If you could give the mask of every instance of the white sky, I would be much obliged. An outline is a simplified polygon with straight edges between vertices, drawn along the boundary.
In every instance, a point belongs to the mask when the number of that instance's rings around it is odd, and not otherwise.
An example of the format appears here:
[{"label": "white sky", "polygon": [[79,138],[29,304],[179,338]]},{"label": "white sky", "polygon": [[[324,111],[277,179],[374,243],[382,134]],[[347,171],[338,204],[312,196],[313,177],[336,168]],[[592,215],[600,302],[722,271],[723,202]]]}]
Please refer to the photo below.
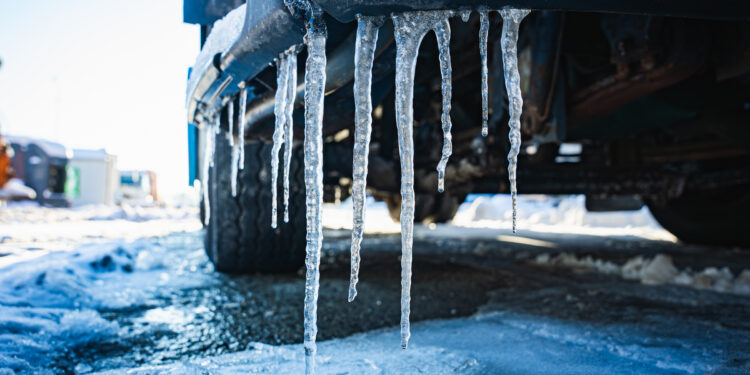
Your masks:
[{"label": "white sky", "polygon": [[33,136],[59,142],[70,148],[103,148],[118,156],[119,169],[151,169],[157,173],[161,193],[175,192],[188,184],[186,115],[184,105],[187,70],[192,64],[199,50],[199,26],[182,23],[182,0],[0,0],[0,129],[4,134]]}]

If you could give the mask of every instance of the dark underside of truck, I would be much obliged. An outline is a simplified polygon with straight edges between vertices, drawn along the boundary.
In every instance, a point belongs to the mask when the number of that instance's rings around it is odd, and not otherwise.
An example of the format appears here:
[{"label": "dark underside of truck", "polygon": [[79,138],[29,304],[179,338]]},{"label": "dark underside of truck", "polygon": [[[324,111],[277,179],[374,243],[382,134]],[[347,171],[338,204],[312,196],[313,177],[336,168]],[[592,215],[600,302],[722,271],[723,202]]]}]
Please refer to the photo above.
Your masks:
[{"label": "dark underside of truck", "polygon": [[[749,246],[750,208],[750,5],[746,0],[697,1],[489,0],[441,0],[409,1],[381,0],[313,0],[322,11],[328,29],[327,54],[328,59],[324,120],[324,201],[345,200],[351,193],[354,122],[353,65],[357,14],[386,16],[375,52],[372,82],[373,128],[369,159],[368,193],[387,204],[397,218],[400,202],[400,171],[394,103],[395,46],[390,14],[417,10],[501,8],[508,6],[532,9],[521,25],[518,43],[519,68],[524,102],[521,123],[523,145],[519,154],[518,187],[519,194],[585,194],[589,211],[637,209],[646,204],[657,220],[684,242]],[[271,230],[270,141],[274,128],[275,59],[293,44],[301,45],[305,31],[305,16],[280,0],[247,1],[244,25],[232,47],[215,55],[212,64],[202,73],[196,90],[188,97],[190,123],[203,127],[210,113],[220,114],[222,131],[229,131],[226,104],[233,100],[237,109],[240,87],[248,87],[247,111],[233,116],[245,129],[245,168],[239,175],[239,192],[235,198],[230,191],[230,147],[226,137],[217,137],[215,163],[209,174],[211,217],[207,226],[207,251],[219,270],[231,272],[295,270],[304,263],[305,215],[302,155],[297,149],[292,164],[291,220]],[[453,77],[453,152],[446,170],[445,193],[438,193],[436,166],[442,153],[441,80],[435,34],[429,32],[420,47],[414,85],[415,221],[448,222],[468,193],[508,193],[508,108],[499,43],[503,20],[496,11],[489,14],[489,135],[481,136],[481,68],[478,38],[479,18],[475,11],[466,23],[459,17],[450,18]],[[202,44],[211,33],[214,22],[245,2],[237,0],[185,0],[185,22],[200,24]],[[299,97],[294,113],[294,135],[299,150],[303,137],[303,104]],[[299,52],[298,83],[303,84],[305,48]]]}]

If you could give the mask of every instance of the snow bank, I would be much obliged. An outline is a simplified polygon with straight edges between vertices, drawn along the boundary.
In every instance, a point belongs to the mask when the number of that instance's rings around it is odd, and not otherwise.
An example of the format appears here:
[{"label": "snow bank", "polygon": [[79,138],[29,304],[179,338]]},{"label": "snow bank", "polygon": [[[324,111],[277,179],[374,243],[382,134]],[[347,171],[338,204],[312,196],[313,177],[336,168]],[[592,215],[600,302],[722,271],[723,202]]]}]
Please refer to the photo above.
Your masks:
[{"label": "snow bank", "polygon": [[[646,239],[676,242],[676,238],[657,223],[646,207],[636,211],[593,213],[585,210],[585,196],[567,196],[559,197],[551,196],[523,195],[518,197],[518,225],[519,235],[532,232],[541,233],[576,234],[603,236],[633,236]],[[462,204],[453,220],[448,224],[431,225],[427,227],[415,226],[415,236],[425,236],[444,235],[449,236],[466,234],[464,228],[484,229],[486,233],[471,232],[480,237],[484,234],[496,236],[497,230],[508,231],[512,228],[512,202],[509,195],[472,195]],[[386,204],[368,197],[365,224],[365,233],[400,233],[400,225],[390,218]],[[330,204],[324,205],[324,226],[331,229],[352,229],[352,203],[350,198],[336,205]]]},{"label": "snow bank", "polygon": [[[609,236],[633,236],[675,242],[676,238],[660,226],[645,207],[637,211],[605,212],[588,212],[585,208],[585,197],[581,195],[565,196],[519,196],[518,205],[518,228],[521,233],[526,231],[537,232],[581,234]],[[511,228],[512,212],[512,204],[509,195],[483,195],[462,204],[451,224],[464,227],[478,227],[504,229]]]},{"label": "snow bank", "polygon": [[721,268],[709,267],[701,271],[694,271],[689,268],[680,270],[675,267],[669,255],[659,254],[651,258],[646,258],[640,255],[629,259],[622,265],[588,256],[582,257],[567,253],[562,253],[555,256],[546,253],[537,256],[532,262],[537,265],[553,267],[566,267],[592,270],[600,273],[620,276],[626,279],[637,280],[644,284],[651,285],[669,284],[686,286],[703,290],[710,290],[723,293],[731,293],[745,295],[750,295],[750,270],[743,270],[735,277],[728,267]]}]

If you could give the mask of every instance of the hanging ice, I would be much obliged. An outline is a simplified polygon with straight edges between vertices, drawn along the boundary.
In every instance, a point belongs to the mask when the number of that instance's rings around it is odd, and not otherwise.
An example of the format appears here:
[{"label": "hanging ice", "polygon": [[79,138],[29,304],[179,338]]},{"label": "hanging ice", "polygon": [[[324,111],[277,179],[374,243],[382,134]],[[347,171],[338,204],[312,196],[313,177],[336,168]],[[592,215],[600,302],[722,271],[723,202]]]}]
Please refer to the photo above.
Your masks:
[{"label": "hanging ice", "polygon": [[452,15],[451,11],[424,11],[393,15],[395,38],[397,47],[395,89],[395,103],[401,171],[401,236],[402,240],[401,277],[401,348],[407,348],[410,335],[410,322],[409,324],[413,230],[413,225],[415,205],[413,161],[414,157],[413,140],[413,106],[414,78],[418,49],[425,34]]},{"label": "hanging ice", "polygon": [[479,44],[481,63],[481,86],[482,108],[482,128],[481,132],[482,136],[488,136],[488,121],[489,117],[488,100],[488,68],[487,57],[488,35],[489,28],[488,9],[480,9],[479,11],[480,19]]},{"label": "hanging ice", "polygon": [[444,190],[445,170],[449,159],[452,153],[452,140],[451,129],[452,125],[450,116],[452,91],[452,73],[450,53],[450,37],[451,33],[450,26],[448,19],[444,19],[437,24],[434,29],[438,43],[440,68],[442,81],[441,85],[442,97],[442,106],[441,123],[444,136],[442,154],[437,167],[438,177],[438,191],[442,193]]},{"label": "hanging ice", "polygon": [[505,84],[509,102],[509,124],[510,130],[509,135],[510,145],[508,172],[513,210],[513,231],[515,234],[517,227],[517,190],[516,185],[517,159],[520,149],[521,142],[520,125],[520,118],[523,104],[520,86],[520,77],[518,69],[517,42],[520,22],[531,11],[522,9],[504,9],[500,11],[503,19],[503,23],[501,44],[503,60]]},{"label": "hanging ice", "polygon": [[289,223],[289,207],[290,185],[289,178],[293,147],[293,115],[294,103],[296,98],[297,88],[297,52],[295,46],[287,52],[287,91],[285,107],[285,115],[286,121],[284,133],[284,142],[285,146],[284,159],[284,179],[283,183],[284,193],[284,222]]},{"label": "hanging ice", "polygon": [[238,133],[239,153],[238,168],[242,171],[244,168],[244,138],[245,124],[244,117],[246,112],[247,96],[247,92],[248,90],[243,83],[240,87],[241,88],[239,100]]},{"label": "hanging ice", "polygon": [[378,31],[383,22],[383,18],[378,18],[358,16],[358,27],[356,36],[354,80],[355,126],[353,157],[353,182],[352,186],[353,220],[351,250],[351,269],[348,301],[352,302],[357,294],[358,273],[360,264],[360,248],[363,236],[365,211],[366,189],[366,183],[368,164],[369,146],[372,128],[372,107],[371,92],[372,70],[375,49],[378,37]]},{"label": "hanging ice", "polygon": [[234,106],[233,101],[229,101],[227,106],[228,126],[228,130],[227,137],[232,148],[231,153],[231,164],[230,168],[231,172],[231,188],[232,196],[236,197],[237,193],[238,175],[239,144],[234,139]]},{"label": "hanging ice", "polygon": [[319,285],[319,276],[320,254],[323,240],[322,231],[322,209],[323,187],[322,179],[323,175],[323,143],[322,132],[323,110],[326,75],[326,60],[325,49],[327,34],[326,25],[319,19],[308,25],[308,29],[305,39],[308,55],[306,62],[305,81],[305,95],[304,162],[305,168],[307,241],[306,248],[306,279],[304,305],[304,342],[306,361],[306,374],[314,374],[315,364],[317,325],[317,305]]},{"label": "hanging ice", "polygon": [[287,80],[288,69],[287,62],[287,54],[283,54],[277,61],[277,87],[275,95],[275,105],[274,109],[275,117],[275,129],[272,137],[273,143],[271,154],[271,179],[272,201],[272,206],[271,227],[275,229],[277,226],[277,199],[279,156],[279,152],[284,141],[284,136],[286,117],[286,103],[288,78]]},{"label": "hanging ice", "polygon": [[234,137],[233,139],[234,131],[234,103],[231,99],[227,104],[227,113],[228,127],[228,131],[226,136],[229,141],[230,146],[234,146]]},{"label": "hanging ice", "polygon": [[211,166],[213,166],[215,135],[219,125],[217,119],[217,123],[212,126],[204,126],[203,163],[201,183],[204,203],[204,224],[208,225],[211,213],[210,205],[209,184],[209,171]]}]

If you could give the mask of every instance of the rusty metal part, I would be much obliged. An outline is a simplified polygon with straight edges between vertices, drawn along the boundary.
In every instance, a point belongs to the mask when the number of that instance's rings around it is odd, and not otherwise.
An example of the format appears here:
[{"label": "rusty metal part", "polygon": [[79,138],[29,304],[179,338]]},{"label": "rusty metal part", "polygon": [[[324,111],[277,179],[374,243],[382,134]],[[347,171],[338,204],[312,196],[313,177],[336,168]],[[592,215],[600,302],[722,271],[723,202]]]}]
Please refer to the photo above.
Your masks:
[{"label": "rusty metal part", "polygon": [[532,49],[531,74],[533,78],[530,82],[529,88],[524,98],[524,105],[522,130],[527,134],[534,134],[545,133],[545,122],[549,116],[560,66],[559,62],[562,48],[562,39],[565,13],[559,12],[544,11],[537,14],[535,27],[537,30],[536,39],[533,43]]},{"label": "rusty metal part", "polygon": [[568,122],[572,127],[578,125],[610,112],[636,99],[689,78],[703,66],[707,58],[709,38],[701,26],[674,19],[670,23],[672,40],[663,63],[647,70],[642,67],[635,71],[631,69],[626,78],[619,79],[617,74],[607,77],[571,95],[568,100],[570,107]]}]

